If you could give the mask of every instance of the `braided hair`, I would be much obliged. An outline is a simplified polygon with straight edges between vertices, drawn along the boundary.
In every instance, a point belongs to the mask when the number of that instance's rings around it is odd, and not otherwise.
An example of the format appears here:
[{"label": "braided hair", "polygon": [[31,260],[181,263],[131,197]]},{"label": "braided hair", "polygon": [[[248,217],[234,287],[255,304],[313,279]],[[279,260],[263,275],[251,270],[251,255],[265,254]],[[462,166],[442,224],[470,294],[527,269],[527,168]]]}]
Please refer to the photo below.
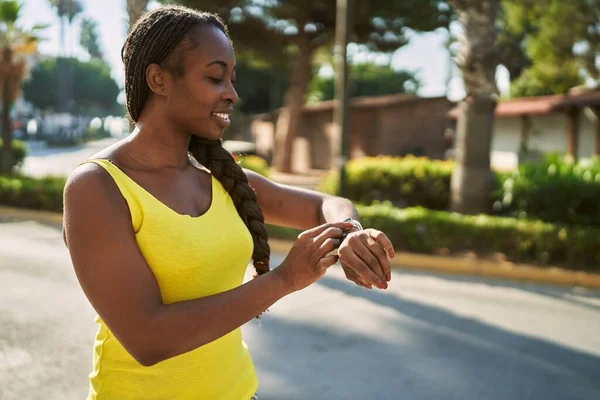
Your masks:
[{"label": "braided hair", "polygon": [[[137,122],[150,92],[146,79],[146,70],[149,65],[155,63],[160,65],[175,76],[183,76],[182,52],[195,48],[199,43],[189,34],[193,28],[205,25],[212,25],[218,28],[229,38],[229,34],[226,26],[219,16],[205,12],[199,12],[182,6],[168,5],[144,14],[134,25],[122,48],[121,55],[125,68],[125,85],[127,110],[132,120]],[[192,135],[189,146],[189,152],[198,162],[210,170],[213,176],[218,179],[231,197],[239,215],[251,233],[254,245],[252,257],[257,276],[269,271],[270,247],[267,240],[268,236],[264,224],[264,217],[258,204],[255,192],[249,185],[247,176],[229,152],[222,147],[222,141],[203,138]],[[187,38],[187,46],[179,45]]]}]

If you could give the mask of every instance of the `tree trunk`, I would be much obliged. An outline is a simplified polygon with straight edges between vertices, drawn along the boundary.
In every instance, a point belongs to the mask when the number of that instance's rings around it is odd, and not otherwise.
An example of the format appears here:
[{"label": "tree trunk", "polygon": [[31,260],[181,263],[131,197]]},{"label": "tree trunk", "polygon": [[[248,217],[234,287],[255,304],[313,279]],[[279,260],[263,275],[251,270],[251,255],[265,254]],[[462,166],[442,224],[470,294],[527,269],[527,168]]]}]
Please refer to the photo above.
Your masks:
[{"label": "tree trunk", "polygon": [[594,151],[593,155],[596,157],[600,156],[600,107],[593,107],[592,110],[594,113],[596,117],[595,124],[594,147]]},{"label": "tree trunk", "polygon": [[135,23],[141,16],[145,11],[147,6],[148,0],[127,0],[126,5],[129,21],[129,27],[128,31],[130,31]]},{"label": "tree trunk", "polygon": [[297,44],[298,48],[289,86],[285,95],[285,104],[277,120],[275,132],[275,145],[274,164],[277,169],[282,172],[288,173],[292,172],[292,161],[294,141],[297,136],[300,125],[301,114],[305,99],[311,74],[311,63],[313,50],[304,32],[300,30]]},{"label": "tree trunk", "polygon": [[[11,126],[10,111],[12,100],[12,84],[10,74],[5,74],[3,78],[4,82],[2,82],[2,101],[0,114],[2,119],[1,123],[2,131],[2,138],[3,144],[0,169],[0,174],[8,174],[11,172],[13,165],[12,142],[12,133]],[[3,63],[8,62],[4,58]]]},{"label": "tree trunk", "polygon": [[57,69],[58,73],[57,78],[57,95],[60,107],[55,111],[62,112],[67,111],[67,104],[69,100],[68,87],[68,75],[66,58],[69,56],[66,47],[66,18],[62,16],[59,16],[60,20],[60,55],[57,59]]},{"label": "tree trunk", "polygon": [[567,117],[568,139],[568,149],[567,154],[572,160],[577,160],[578,156],[579,138],[580,116],[581,110],[578,108],[571,108],[566,112]]},{"label": "tree trunk", "polygon": [[501,0],[451,0],[463,28],[463,33],[459,40],[460,48],[457,61],[463,77],[466,94],[465,100],[461,102],[457,128],[456,157],[456,164],[451,183],[451,209],[456,212],[473,214],[490,212],[492,203],[493,177],[490,166],[490,156],[495,110],[498,94],[495,79],[495,75],[498,64],[498,51],[495,45],[496,34],[495,24]]}]

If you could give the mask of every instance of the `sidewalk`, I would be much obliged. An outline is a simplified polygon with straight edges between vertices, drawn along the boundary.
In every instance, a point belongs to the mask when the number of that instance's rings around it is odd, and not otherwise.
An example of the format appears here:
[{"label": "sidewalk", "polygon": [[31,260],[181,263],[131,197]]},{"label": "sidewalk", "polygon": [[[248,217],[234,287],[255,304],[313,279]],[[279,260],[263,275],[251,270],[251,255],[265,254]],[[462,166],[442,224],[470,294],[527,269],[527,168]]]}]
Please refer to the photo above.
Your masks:
[{"label": "sidewalk", "polygon": [[[411,253],[397,252],[395,258],[391,260],[392,266],[399,269],[424,271],[447,274],[489,278],[563,286],[575,286],[593,289],[600,289],[600,274],[581,271],[575,271],[554,267],[540,267],[522,264],[516,264],[509,262],[496,262],[474,258],[464,258],[437,256]],[[62,215],[57,213],[29,210],[0,206],[0,222],[5,219],[12,219],[31,220],[50,225],[62,225]],[[272,250],[282,253],[287,254],[292,246],[293,242],[276,239],[269,239]]]}]

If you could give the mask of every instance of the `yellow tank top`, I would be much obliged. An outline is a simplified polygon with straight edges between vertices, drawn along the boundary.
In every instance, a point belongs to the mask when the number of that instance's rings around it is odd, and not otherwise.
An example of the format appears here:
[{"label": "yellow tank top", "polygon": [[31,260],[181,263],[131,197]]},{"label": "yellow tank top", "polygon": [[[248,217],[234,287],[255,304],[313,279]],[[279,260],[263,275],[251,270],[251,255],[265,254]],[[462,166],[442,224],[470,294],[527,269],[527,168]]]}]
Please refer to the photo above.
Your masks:
[{"label": "yellow tank top", "polygon": [[[230,196],[217,179],[212,174],[212,202],[208,212],[198,217],[184,216],[169,208],[144,189],[108,160],[86,160],[101,166],[111,175],[129,206],[132,225],[138,246],[157,280],[164,304],[204,297],[235,288],[242,284],[245,271],[253,250],[252,237],[238,214]],[[88,400],[249,400],[257,390],[258,383],[252,360],[238,328],[225,336],[194,350],[149,367],[142,366],[127,352],[100,318],[95,317],[99,327],[94,344],[93,363]]]}]

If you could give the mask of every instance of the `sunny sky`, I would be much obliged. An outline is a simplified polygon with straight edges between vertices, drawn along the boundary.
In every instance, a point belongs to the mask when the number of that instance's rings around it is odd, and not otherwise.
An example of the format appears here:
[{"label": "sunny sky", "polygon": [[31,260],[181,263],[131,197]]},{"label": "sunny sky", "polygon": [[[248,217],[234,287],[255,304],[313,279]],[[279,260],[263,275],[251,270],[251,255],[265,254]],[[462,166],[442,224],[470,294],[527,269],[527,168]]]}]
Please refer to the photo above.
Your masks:
[{"label": "sunny sky", "polygon": [[[419,94],[423,96],[440,96],[445,95],[449,64],[448,55],[443,46],[448,33],[441,29],[435,32],[424,34],[415,34],[409,44],[395,52],[392,57],[392,65],[396,68],[401,68],[416,71],[424,84]],[[125,0],[81,0],[84,8],[84,14],[95,19],[98,24],[101,43],[105,56],[112,67],[112,74],[122,88],[124,80],[123,67],[120,57],[120,51],[126,36],[126,27],[127,15],[125,9]],[[22,13],[21,24],[27,28],[36,24],[43,23],[52,25],[43,33],[45,39],[40,45],[41,54],[56,55],[59,51],[59,29],[58,18],[47,0],[23,0],[25,6]],[[78,45],[79,31],[78,26],[76,22],[73,31],[66,39],[67,47],[72,43],[73,54],[81,58],[87,58],[87,53]],[[456,73],[450,83],[450,90],[448,95],[451,100],[459,100],[464,94],[460,77]],[[506,79],[501,72],[499,79],[499,85],[501,90],[506,87]],[[156,6],[155,2],[150,7]]]}]

